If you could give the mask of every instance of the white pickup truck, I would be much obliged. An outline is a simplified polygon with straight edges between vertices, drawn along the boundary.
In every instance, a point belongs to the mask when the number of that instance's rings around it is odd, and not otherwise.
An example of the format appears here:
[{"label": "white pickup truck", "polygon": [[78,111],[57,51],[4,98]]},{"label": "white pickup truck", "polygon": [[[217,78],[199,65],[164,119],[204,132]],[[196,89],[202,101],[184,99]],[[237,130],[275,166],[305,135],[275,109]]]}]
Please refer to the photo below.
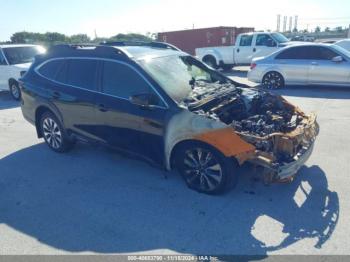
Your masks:
[{"label": "white pickup truck", "polygon": [[210,66],[216,69],[220,67],[226,70],[230,69],[236,65],[245,65],[250,64],[253,58],[266,56],[290,44],[295,44],[298,42],[291,42],[283,35],[279,33],[263,32],[255,32],[253,33],[245,33],[238,35],[235,46],[226,46],[212,47],[198,48],[195,50],[197,58],[198,58]]},{"label": "white pickup truck", "polygon": [[20,72],[28,70],[36,55],[43,53],[45,50],[42,46],[22,44],[16,45],[0,45],[0,91],[9,90],[11,95],[15,100],[19,100],[21,97],[21,95],[17,80],[20,76]]}]

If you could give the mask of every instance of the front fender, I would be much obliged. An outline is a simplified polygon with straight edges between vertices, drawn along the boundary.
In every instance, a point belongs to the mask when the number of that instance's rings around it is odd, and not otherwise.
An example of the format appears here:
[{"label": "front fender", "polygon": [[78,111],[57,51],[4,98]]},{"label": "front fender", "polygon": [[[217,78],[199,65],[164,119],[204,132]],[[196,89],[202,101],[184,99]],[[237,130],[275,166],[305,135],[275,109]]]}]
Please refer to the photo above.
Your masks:
[{"label": "front fender", "polygon": [[165,139],[165,159],[166,167],[169,171],[171,168],[171,154],[176,145],[184,141],[194,140],[206,143],[214,147],[224,155],[228,157],[237,157],[240,163],[244,162],[245,156],[247,154],[255,151],[255,147],[241,139],[234,131],[234,129],[219,121],[211,119],[205,116],[195,114],[187,110],[183,110],[172,118],[168,124]]}]

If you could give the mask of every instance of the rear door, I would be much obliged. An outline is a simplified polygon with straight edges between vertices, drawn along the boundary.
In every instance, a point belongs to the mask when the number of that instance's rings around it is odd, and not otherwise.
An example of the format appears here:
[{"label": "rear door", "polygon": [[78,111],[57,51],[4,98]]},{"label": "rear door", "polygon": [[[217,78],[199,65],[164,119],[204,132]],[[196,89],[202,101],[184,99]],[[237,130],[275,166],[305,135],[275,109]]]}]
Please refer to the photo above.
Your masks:
[{"label": "rear door", "polygon": [[332,62],[333,57],[342,56],[328,47],[315,46],[313,47],[309,47],[310,64],[309,83],[312,84],[338,84],[342,85],[345,84],[349,84],[350,68],[349,63],[344,57],[342,62]]},{"label": "rear door", "polygon": [[51,102],[58,110],[61,114],[65,128],[84,137],[91,138],[98,138],[95,136],[96,128],[95,103],[97,88],[98,60],[92,59],[72,58],[74,59],[60,59],[49,62],[37,70],[39,73],[45,77],[52,80],[48,89],[47,87],[49,97]]},{"label": "rear door", "polygon": [[[98,134],[100,138],[110,145],[119,148],[139,154],[158,162],[163,160],[164,144],[165,120],[168,110],[166,105],[148,82],[137,69],[125,63],[116,61],[105,61],[103,64],[101,87],[101,93],[97,95],[97,118],[99,121],[99,130]],[[130,102],[130,96],[139,94],[151,94],[157,97],[157,105],[151,108],[144,108]]]},{"label": "rear door", "polygon": [[240,39],[238,45],[235,49],[235,54],[234,56],[236,64],[250,64],[252,60],[253,56],[253,39],[254,35],[252,34],[244,34],[240,36]]},{"label": "rear door", "polygon": [[286,84],[307,84],[308,80],[310,68],[310,62],[307,55],[307,51],[304,46],[298,46],[296,47],[291,47],[284,50],[275,57],[275,62],[277,66],[283,74]]}]

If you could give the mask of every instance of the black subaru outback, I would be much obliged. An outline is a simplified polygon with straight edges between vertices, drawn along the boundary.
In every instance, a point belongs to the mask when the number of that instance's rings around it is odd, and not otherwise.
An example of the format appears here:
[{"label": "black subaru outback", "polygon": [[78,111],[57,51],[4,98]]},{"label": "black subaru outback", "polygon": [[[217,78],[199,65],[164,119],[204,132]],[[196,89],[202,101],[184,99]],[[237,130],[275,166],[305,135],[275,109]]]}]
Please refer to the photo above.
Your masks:
[{"label": "black subaru outback", "polygon": [[25,118],[35,126],[39,138],[43,138],[49,147],[56,152],[66,152],[78,141],[99,143],[138,155],[169,170],[175,168],[180,172],[189,187],[198,191],[210,194],[222,192],[237,181],[237,168],[246,161],[264,167],[264,175],[270,182],[292,180],[299,169],[310,156],[318,129],[315,114],[307,115],[280,97],[264,91],[237,87],[235,82],[189,55],[170,45],[157,43],[134,45],[116,43],[108,45],[85,46],[75,45],[61,45],[53,47],[45,54],[37,56],[29,71],[24,75],[20,82],[22,94],[22,111]]}]

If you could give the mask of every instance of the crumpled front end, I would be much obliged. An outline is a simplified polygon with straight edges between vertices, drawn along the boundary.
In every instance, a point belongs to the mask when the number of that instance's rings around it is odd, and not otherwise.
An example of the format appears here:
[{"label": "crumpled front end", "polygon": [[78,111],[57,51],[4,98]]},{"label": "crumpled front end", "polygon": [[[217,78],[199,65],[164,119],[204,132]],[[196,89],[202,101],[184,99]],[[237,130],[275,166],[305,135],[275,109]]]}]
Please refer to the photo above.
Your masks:
[{"label": "crumpled front end", "polygon": [[248,141],[254,145],[259,145],[262,143],[267,143],[271,145],[271,151],[264,151],[257,149],[254,154],[251,154],[248,160],[252,163],[266,168],[265,176],[266,182],[282,182],[291,180],[308,159],[313,151],[315,141],[319,131],[319,127],[314,113],[305,117],[298,127],[294,131],[287,133],[278,133],[263,137],[259,137],[246,134],[241,134],[241,136],[244,140]]},{"label": "crumpled front end", "polygon": [[291,179],[304,164],[311,155],[316,137],[319,131],[319,127],[317,123],[315,114],[306,115],[299,109],[286,101],[281,96],[255,89],[237,88],[230,87],[230,85],[199,83],[194,89],[191,95],[184,103],[189,110],[196,114],[204,116],[210,119],[217,120],[223,123],[228,127],[245,142],[253,145],[253,150],[235,155],[234,156],[241,164],[248,161],[254,164],[265,168],[264,176],[267,182],[286,181]]}]

